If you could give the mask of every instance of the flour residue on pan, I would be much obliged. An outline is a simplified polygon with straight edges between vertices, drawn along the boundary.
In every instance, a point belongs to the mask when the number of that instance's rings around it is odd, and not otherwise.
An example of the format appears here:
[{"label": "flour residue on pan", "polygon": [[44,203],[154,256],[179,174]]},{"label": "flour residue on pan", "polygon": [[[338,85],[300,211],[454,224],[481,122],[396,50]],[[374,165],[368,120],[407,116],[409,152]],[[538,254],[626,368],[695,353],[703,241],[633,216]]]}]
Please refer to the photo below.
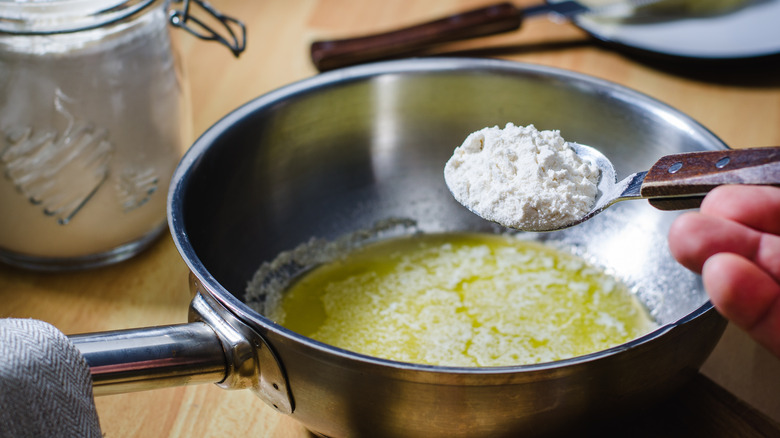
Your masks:
[{"label": "flour residue on pan", "polygon": [[421,232],[416,221],[406,218],[390,218],[376,222],[371,228],[358,230],[340,237],[332,241],[314,237],[292,249],[280,253],[272,261],[263,263],[258,269],[248,284],[245,294],[245,302],[256,311],[267,316],[271,313],[271,309],[280,309],[279,303],[285,290],[296,278],[312,268],[332,261],[345,256],[354,250],[374,241],[396,236],[409,235]]}]

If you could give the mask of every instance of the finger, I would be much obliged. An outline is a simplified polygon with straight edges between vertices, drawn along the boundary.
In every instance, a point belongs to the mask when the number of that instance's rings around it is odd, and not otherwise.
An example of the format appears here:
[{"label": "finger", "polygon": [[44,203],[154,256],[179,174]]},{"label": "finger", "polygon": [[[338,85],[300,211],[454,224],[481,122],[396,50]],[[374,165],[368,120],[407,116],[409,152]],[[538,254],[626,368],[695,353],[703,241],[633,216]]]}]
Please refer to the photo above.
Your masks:
[{"label": "finger", "polygon": [[780,188],[769,186],[728,185],[717,187],[708,194],[702,203],[700,210],[704,214],[724,217],[744,224],[757,230],[780,235]]},{"label": "finger", "polygon": [[751,260],[756,254],[761,240],[761,233],[751,228],[729,220],[700,213],[691,212],[682,215],[675,219],[670,228],[668,236],[670,250],[673,256],[685,267],[695,272],[700,273],[706,260],[713,255],[722,252],[730,252],[739,254]]},{"label": "finger", "polygon": [[703,274],[704,284],[713,304],[720,313],[746,331],[756,340],[776,355],[780,356],[780,285],[769,275],[749,260],[736,254],[722,253],[710,258],[704,265]]},{"label": "finger", "polygon": [[730,220],[699,213],[687,213],[674,220],[669,232],[669,246],[673,256],[685,267],[695,272],[700,272],[705,261],[714,254],[725,252],[738,254],[752,261],[776,280],[780,282],[780,236],[759,232],[745,225]]}]

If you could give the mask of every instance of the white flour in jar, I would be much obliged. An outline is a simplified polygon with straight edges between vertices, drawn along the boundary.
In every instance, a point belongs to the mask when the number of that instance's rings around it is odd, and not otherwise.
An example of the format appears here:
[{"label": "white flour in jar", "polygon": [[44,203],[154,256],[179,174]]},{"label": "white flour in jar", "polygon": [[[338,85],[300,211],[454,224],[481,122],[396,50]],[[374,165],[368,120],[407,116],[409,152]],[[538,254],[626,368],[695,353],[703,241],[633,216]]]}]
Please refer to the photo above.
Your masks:
[{"label": "white flour in jar", "polygon": [[502,129],[497,126],[485,128],[469,135],[461,146],[457,147],[445,167],[444,174],[446,183],[456,200],[482,217],[508,227],[531,231],[546,230],[566,225],[582,217],[589,212],[595,202],[598,191],[599,170],[594,164],[579,157],[557,131],[547,130],[539,131],[532,125],[524,127],[509,123]]},{"label": "white flour in jar", "polygon": [[27,264],[55,265],[60,260],[96,257],[109,253],[107,260],[117,260],[111,252],[158,235],[165,228],[167,187],[183,149],[189,140],[189,107],[182,77],[177,70],[168,30],[167,12],[160,4],[126,22],[85,31],[50,35],[4,35],[0,37],[0,208],[0,255],[12,260],[24,258]]}]

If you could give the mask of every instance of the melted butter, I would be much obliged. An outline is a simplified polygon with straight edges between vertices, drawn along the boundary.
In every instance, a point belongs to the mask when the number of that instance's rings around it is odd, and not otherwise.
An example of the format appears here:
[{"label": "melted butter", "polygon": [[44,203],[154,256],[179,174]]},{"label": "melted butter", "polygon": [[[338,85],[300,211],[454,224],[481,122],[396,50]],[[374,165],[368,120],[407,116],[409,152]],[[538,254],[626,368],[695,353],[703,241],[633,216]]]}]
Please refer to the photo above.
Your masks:
[{"label": "melted butter", "polygon": [[493,234],[427,234],[391,239],[363,247],[338,260],[314,269],[300,278],[285,293],[278,308],[271,310],[269,316],[293,331],[334,346],[377,357],[413,363],[453,366],[495,366],[530,364],[565,359],[605,349],[632,340],[655,327],[647,312],[623,284],[577,257],[541,244]]}]

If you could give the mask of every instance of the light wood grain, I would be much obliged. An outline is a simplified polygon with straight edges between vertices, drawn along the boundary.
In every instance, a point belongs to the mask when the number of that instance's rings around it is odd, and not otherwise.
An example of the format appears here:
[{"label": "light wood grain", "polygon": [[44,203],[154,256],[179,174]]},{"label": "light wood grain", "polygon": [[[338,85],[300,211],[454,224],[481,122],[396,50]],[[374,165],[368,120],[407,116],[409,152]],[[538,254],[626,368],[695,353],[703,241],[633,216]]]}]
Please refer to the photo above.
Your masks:
[{"label": "light wood grain", "polygon": [[[308,57],[309,44],[316,39],[347,37],[396,27],[491,3],[483,0],[293,0],[216,0],[211,3],[225,13],[242,19],[248,27],[247,51],[237,60],[225,48],[198,40],[180,31],[173,31],[192,91],[194,137],[200,134],[221,117],[251,99],[276,88],[317,74]],[[443,50],[477,50],[476,54],[498,54],[501,58],[569,69],[622,84],[659,99],[694,117],[733,147],[780,145],[780,76],[777,65],[749,70],[683,69],[644,63],[592,43],[584,32],[571,25],[541,18],[527,21],[519,32],[453,44]],[[48,321],[67,334],[185,322],[190,295],[187,285],[187,269],[167,234],[140,256],[115,266],[81,272],[58,274],[32,273],[0,265],[0,317],[30,317]],[[247,391],[225,391],[211,384],[97,398],[97,407],[106,437],[213,437],[220,436],[306,437],[310,435],[292,419],[275,413]],[[780,420],[780,363],[732,328],[704,369],[708,375],[764,412]],[[535,1],[523,0],[517,5],[531,5]]]}]

